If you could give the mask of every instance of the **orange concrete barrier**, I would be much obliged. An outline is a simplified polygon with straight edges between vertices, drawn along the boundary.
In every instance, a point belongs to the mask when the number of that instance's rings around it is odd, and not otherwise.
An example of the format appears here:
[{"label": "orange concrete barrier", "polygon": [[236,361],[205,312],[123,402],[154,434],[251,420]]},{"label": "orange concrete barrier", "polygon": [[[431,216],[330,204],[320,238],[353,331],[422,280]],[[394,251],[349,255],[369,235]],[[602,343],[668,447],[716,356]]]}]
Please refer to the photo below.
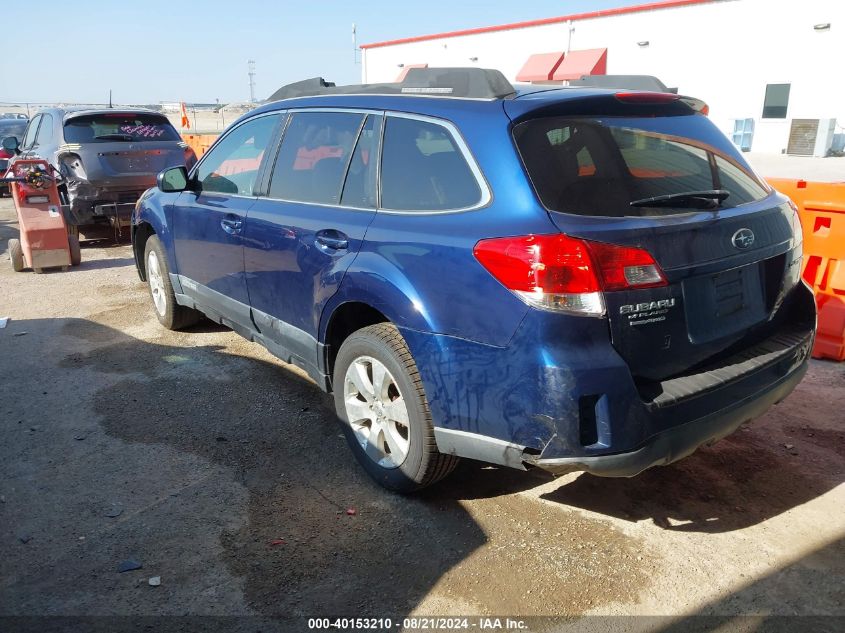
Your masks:
[{"label": "orange concrete barrier", "polygon": [[813,356],[819,358],[828,358],[840,361],[845,360],[845,183],[822,183],[781,179],[767,179],[772,186],[792,199],[798,207],[802,225],[804,241],[803,278],[815,290],[818,313],[818,330]]},{"label": "orange concrete barrier", "polygon": [[819,317],[815,344],[812,355],[817,358],[827,358],[840,361],[845,360],[845,298],[826,294],[816,294]]},{"label": "orange concrete barrier", "polygon": [[192,148],[198,159],[202,156],[214,142],[218,138],[219,134],[203,134],[183,133],[182,136],[183,140]]}]

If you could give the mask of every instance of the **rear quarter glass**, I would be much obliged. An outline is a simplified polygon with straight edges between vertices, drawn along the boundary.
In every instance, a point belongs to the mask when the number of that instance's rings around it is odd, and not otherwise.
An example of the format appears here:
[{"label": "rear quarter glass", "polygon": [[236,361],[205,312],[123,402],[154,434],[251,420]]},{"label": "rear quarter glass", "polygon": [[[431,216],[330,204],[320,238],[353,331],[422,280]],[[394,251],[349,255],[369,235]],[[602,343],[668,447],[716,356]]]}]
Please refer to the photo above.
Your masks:
[{"label": "rear quarter glass", "polygon": [[731,195],[722,203],[722,209],[737,206],[765,198],[771,191],[754,174],[727,138],[704,116],[696,114],[683,116],[649,117],[572,117],[558,116],[529,119],[515,126],[513,133],[519,152],[538,197],[548,209],[571,214],[611,217],[688,213],[689,207],[656,206],[632,207],[631,201],[692,191],[724,189]]}]

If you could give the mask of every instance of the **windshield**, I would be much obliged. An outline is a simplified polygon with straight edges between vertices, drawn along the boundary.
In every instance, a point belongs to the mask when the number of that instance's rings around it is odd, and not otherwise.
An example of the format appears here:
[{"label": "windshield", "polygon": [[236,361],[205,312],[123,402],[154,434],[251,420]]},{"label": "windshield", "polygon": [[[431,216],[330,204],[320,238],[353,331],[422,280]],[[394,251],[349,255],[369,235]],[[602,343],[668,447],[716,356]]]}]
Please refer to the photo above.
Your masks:
[{"label": "windshield", "polygon": [[161,115],[137,113],[116,113],[80,116],[69,119],[64,126],[66,143],[114,142],[118,141],[137,142],[160,141],[177,141],[182,139],[165,117]]},{"label": "windshield", "polygon": [[[661,215],[688,211],[692,207],[706,208],[733,207],[767,197],[769,190],[751,171],[730,143],[706,117],[699,115],[645,118],[573,118],[553,117],[530,120],[514,127],[514,136],[523,161],[538,195],[545,206],[551,210],[574,214],[616,217],[644,215]],[[685,198],[677,194],[722,191],[717,197]],[[649,204],[643,202],[660,196],[671,196],[678,204],[665,200]]]}]

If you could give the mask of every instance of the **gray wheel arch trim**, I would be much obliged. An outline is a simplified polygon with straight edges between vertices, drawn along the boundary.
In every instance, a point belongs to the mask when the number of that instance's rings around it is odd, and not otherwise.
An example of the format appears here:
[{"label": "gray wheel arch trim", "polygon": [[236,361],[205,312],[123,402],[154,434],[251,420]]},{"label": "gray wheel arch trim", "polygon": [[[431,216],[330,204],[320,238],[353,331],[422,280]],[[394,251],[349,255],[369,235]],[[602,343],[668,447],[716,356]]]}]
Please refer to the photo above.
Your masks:
[{"label": "gray wheel arch trim", "polygon": [[435,427],[434,432],[438,450],[440,453],[463,457],[523,470],[527,470],[524,461],[524,446],[480,434],[440,427]]}]

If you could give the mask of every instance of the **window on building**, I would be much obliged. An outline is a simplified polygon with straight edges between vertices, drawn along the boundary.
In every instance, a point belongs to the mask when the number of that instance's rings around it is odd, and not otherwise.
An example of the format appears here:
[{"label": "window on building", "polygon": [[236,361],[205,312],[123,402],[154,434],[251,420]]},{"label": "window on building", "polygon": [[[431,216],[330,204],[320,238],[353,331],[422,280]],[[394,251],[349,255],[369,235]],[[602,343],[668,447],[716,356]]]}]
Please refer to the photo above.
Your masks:
[{"label": "window on building", "polygon": [[388,117],[382,152],[382,207],[387,209],[413,211],[446,210],[466,208],[478,203],[482,197],[479,185],[457,144],[448,130],[443,126],[429,122],[401,117]]},{"label": "window on building", "polygon": [[337,112],[304,112],[293,115],[287,127],[276,162],[270,188],[270,197],[291,201],[330,204],[337,204],[340,198],[344,175],[363,120],[364,114]]},{"label": "window on building", "polygon": [[750,151],[752,145],[754,129],[754,118],[747,118],[745,119],[738,119],[734,121],[734,128],[732,136],[733,143],[743,151]]},{"label": "window on building", "polygon": [[767,84],[766,89],[762,118],[778,118],[783,119],[787,117],[787,111],[791,84]]}]

